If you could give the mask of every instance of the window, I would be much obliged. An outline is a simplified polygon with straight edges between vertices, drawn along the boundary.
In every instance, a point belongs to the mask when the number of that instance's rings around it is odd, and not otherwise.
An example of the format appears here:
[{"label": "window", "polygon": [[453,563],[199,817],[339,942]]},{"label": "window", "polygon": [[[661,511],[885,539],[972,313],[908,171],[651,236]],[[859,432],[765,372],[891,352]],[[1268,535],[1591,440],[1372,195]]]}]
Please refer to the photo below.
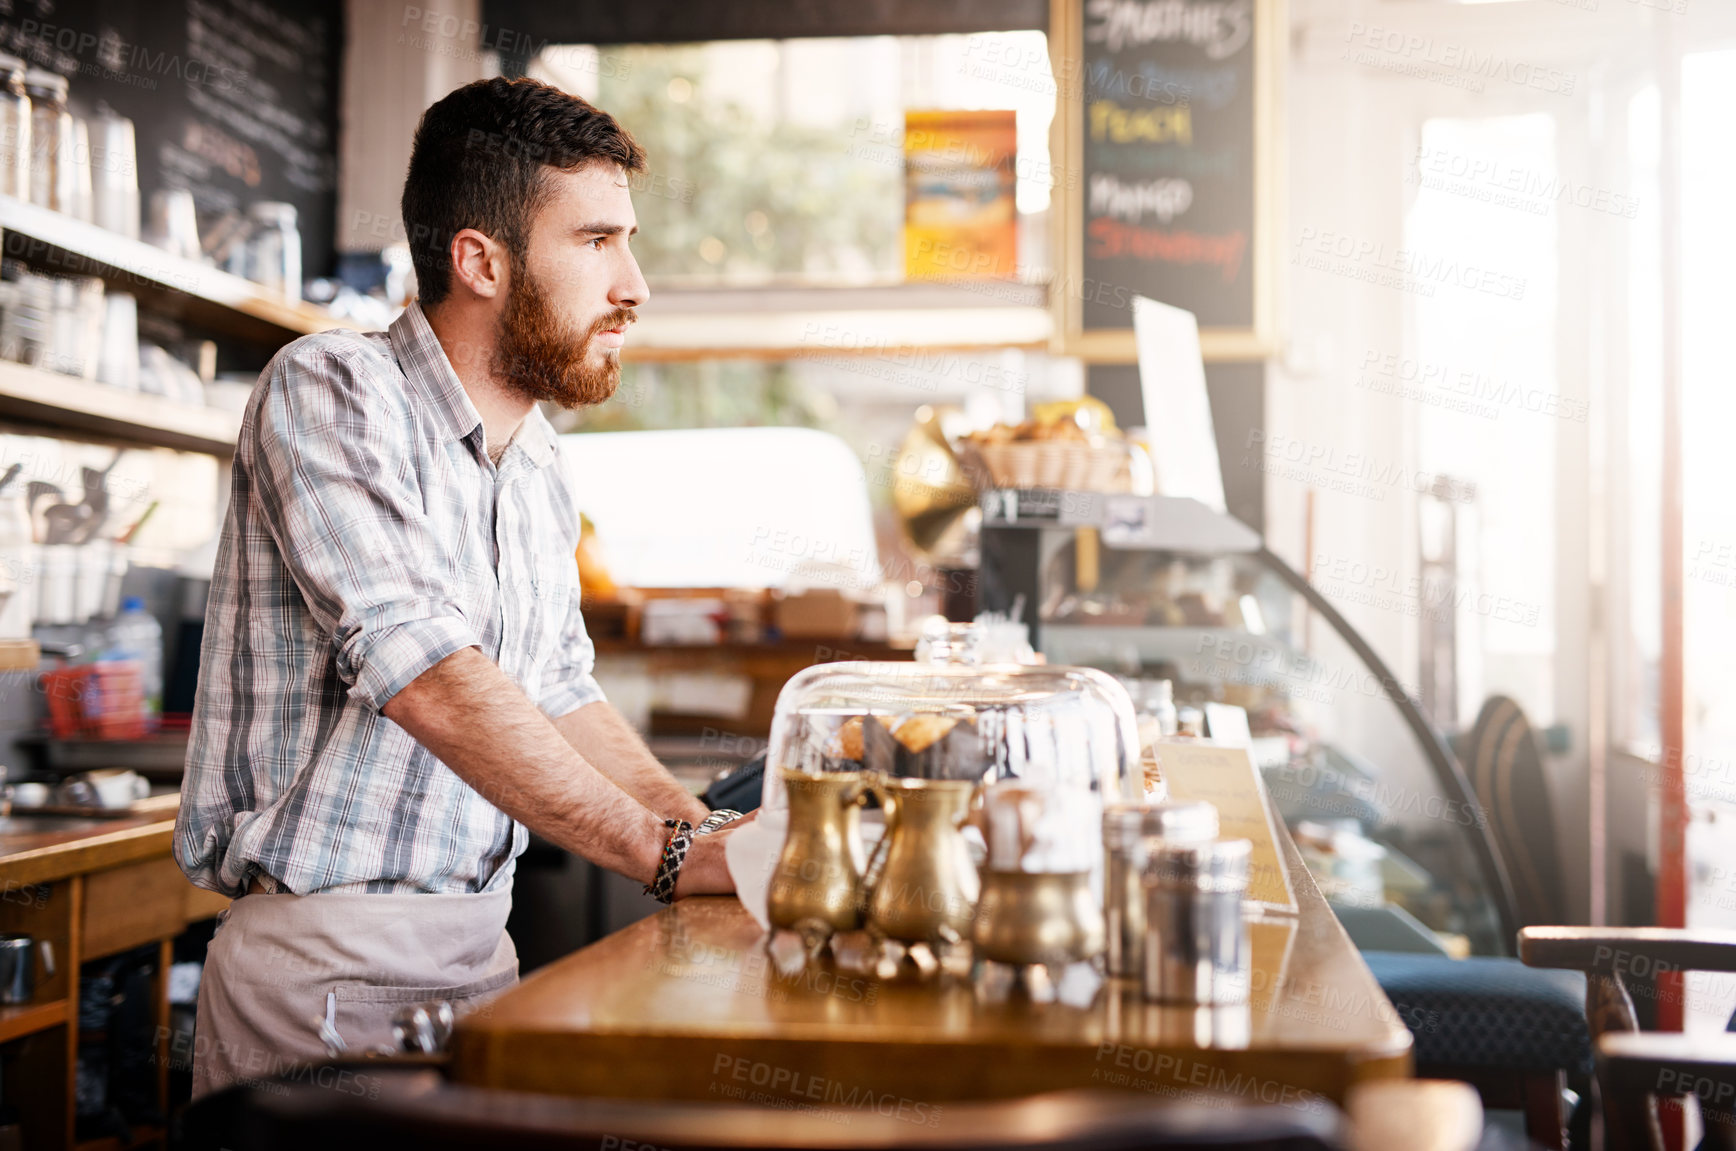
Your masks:
[{"label": "window", "polygon": [[[1488,694],[1511,694],[1540,726],[1555,714],[1552,660],[1555,643],[1555,425],[1561,411],[1555,374],[1557,230],[1547,191],[1556,179],[1554,118],[1546,114],[1471,119],[1430,119],[1423,126],[1421,154],[1446,178],[1425,182],[1407,219],[1406,245],[1413,270],[1416,362],[1434,385],[1419,413],[1419,461],[1423,472],[1445,478],[1454,501],[1458,587],[1426,589],[1435,607],[1453,605],[1457,633],[1458,721],[1468,726]],[[1453,179],[1455,169],[1469,164],[1504,173],[1502,187],[1513,183],[1533,194],[1504,197],[1487,194],[1496,181]]]},{"label": "window", "polygon": [[1637,92],[1628,105],[1629,181],[1637,206],[1628,234],[1628,270],[1626,292],[1628,355],[1626,421],[1626,562],[1625,630],[1614,638],[1623,654],[1614,661],[1618,698],[1611,734],[1618,745],[1655,760],[1660,748],[1658,675],[1661,637],[1661,604],[1659,512],[1661,507],[1662,279],[1659,207],[1659,98],[1656,86]]},{"label": "window", "polygon": [[881,579],[864,471],[849,446],[832,436],[803,428],[728,428],[571,435],[564,438],[564,460],[579,508],[593,522],[613,579],[634,587],[783,587],[792,577],[831,587],[873,588]]},{"label": "window", "polygon": [[[1736,221],[1730,214],[1729,192],[1736,179],[1736,156],[1729,147],[1729,110],[1736,98],[1736,51],[1690,54],[1683,61],[1682,153],[1683,173],[1682,234],[1691,240],[1684,244],[1681,293],[1683,331],[1682,432],[1684,575],[1686,747],[1688,762],[1721,760],[1724,802],[1736,801],[1736,767],[1731,757],[1736,744],[1736,503],[1730,499],[1730,439],[1736,424],[1736,390],[1731,389],[1729,335],[1736,295],[1728,270],[1736,256]],[[1690,803],[1696,799],[1690,772]]]},{"label": "window", "polygon": [[649,152],[649,171],[634,181],[641,232],[633,244],[645,272],[658,283],[695,286],[736,286],[786,281],[842,285],[898,282],[902,278],[904,197],[903,118],[905,109],[1011,109],[1017,111],[1020,268],[1033,280],[1044,263],[1044,221],[1051,184],[1047,138],[1057,99],[1042,32],[1027,31],[963,36],[830,38],[607,47],[552,46],[531,62],[529,73],[599,103],[633,132]]}]

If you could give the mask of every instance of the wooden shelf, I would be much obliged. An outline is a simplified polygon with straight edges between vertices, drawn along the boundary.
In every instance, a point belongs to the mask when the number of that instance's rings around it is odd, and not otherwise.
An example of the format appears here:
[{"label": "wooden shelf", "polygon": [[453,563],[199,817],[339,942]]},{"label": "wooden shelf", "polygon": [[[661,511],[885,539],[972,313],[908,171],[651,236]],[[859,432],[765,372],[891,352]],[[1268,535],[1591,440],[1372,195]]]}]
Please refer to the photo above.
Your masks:
[{"label": "wooden shelf", "polygon": [[0,228],[5,230],[4,253],[39,270],[70,275],[93,275],[102,278],[112,290],[134,293],[144,306],[218,334],[274,348],[300,335],[355,325],[312,305],[287,301],[267,293],[260,285],[198,262],[179,258],[157,248],[39,206],[0,195]]},{"label": "wooden shelf", "polygon": [[156,396],[130,392],[87,380],[0,360],[0,418],[40,425],[48,432],[75,432],[137,444],[224,455],[233,453],[242,417],[223,409],[178,404]]},{"label": "wooden shelf", "polygon": [[42,1003],[0,1007],[0,1043],[9,1042],[22,1037],[63,1025],[67,1022],[70,1001],[65,998]]}]

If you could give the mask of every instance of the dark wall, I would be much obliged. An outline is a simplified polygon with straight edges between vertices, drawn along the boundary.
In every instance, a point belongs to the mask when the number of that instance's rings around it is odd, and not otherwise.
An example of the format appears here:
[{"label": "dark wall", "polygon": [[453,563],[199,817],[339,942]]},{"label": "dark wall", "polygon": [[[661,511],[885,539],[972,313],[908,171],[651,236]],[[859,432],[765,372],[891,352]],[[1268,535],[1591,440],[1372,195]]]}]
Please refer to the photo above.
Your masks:
[{"label": "dark wall", "polygon": [[[1264,364],[1256,363],[1208,363],[1206,370],[1208,392],[1221,465],[1229,465],[1245,456],[1250,433],[1264,426]],[[1119,428],[1147,426],[1136,365],[1090,365],[1087,376],[1087,393],[1104,401],[1111,409]],[[1223,466],[1223,479],[1228,512],[1257,531],[1264,532],[1264,473],[1256,468]]]},{"label": "dark wall", "polygon": [[777,39],[821,36],[930,35],[1048,28],[1048,0],[854,0],[850,4],[829,0],[649,0],[610,4],[558,4],[543,0],[484,0],[482,10],[488,29],[480,34],[484,42],[502,52],[503,57],[527,60],[547,44],[669,43],[735,39]]},{"label": "dark wall", "polygon": [[341,0],[13,0],[0,10],[0,47],[70,79],[73,111],[89,115],[100,101],[135,123],[142,204],[159,188],[191,188],[205,228],[227,210],[244,211],[250,202],[272,200],[294,203],[303,240],[305,276],[328,274],[333,262],[338,104],[343,25]]}]

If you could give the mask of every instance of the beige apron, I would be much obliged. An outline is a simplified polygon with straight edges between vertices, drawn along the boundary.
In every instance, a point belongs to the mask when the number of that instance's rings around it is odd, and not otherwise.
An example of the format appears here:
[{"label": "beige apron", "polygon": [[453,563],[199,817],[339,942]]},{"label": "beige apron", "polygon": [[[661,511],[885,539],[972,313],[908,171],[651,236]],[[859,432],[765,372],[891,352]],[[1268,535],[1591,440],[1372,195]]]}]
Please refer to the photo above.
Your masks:
[{"label": "beige apron", "polygon": [[[320,1079],[317,1064],[329,1059],[334,1035],[348,1059],[395,1048],[390,1018],[401,1007],[431,1000],[448,1000],[460,1014],[517,980],[517,950],[504,929],[512,898],[509,884],[501,891],[477,894],[249,894],[234,902],[221,918],[209,950],[199,990],[193,1056],[193,1097],[241,1082],[253,1083],[280,1076]],[[340,1090],[356,1090],[353,1079]]]}]

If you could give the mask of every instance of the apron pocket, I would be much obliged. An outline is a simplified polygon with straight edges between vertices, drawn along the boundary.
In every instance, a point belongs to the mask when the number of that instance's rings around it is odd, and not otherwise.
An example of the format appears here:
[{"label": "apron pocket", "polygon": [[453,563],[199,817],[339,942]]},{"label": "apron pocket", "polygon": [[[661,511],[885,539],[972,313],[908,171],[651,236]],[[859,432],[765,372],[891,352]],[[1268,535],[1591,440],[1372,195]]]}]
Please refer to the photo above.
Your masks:
[{"label": "apron pocket", "polygon": [[456,1015],[463,1015],[467,1004],[507,987],[517,980],[517,968],[515,964],[482,979],[458,985],[438,986],[410,986],[339,984],[330,989],[333,1005],[331,1021],[344,1044],[346,1053],[357,1054],[372,1051],[397,1052],[391,1018],[403,1007],[440,1000],[451,1002]]}]

